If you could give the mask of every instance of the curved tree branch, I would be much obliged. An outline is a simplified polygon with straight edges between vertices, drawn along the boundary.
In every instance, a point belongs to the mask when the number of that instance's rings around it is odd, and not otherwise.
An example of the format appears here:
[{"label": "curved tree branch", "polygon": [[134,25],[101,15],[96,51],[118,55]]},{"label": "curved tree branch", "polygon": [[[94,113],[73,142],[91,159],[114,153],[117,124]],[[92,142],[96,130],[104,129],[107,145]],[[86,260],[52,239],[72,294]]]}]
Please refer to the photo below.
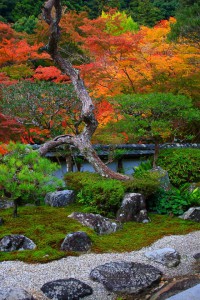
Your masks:
[{"label": "curved tree branch", "polygon": [[[44,3],[43,12],[43,17],[44,19],[50,27],[50,35],[48,43],[45,49],[51,56],[54,61],[59,67],[63,72],[69,76],[74,87],[76,93],[82,104],[82,106],[80,114],[80,118],[85,125],[81,133],[74,136],[67,135],[57,137],[53,140],[45,143],[40,149],[41,155],[45,155],[48,151],[57,146],[64,144],[69,144],[73,145],[78,148],[80,152],[92,165],[97,172],[103,176],[123,180],[127,180],[130,178],[128,176],[117,173],[109,169],[101,160],[93,148],[90,140],[96,129],[98,125],[94,112],[94,106],[91,98],[88,93],[83,81],[80,77],[78,70],[74,68],[70,62],[62,57],[58,50],[58,43],[60,36],[60,30],[59,23],[61,18],[62,8],[59,0],[49,0]],[[52,14],[53,8],[55,8],[55,16]]]}]

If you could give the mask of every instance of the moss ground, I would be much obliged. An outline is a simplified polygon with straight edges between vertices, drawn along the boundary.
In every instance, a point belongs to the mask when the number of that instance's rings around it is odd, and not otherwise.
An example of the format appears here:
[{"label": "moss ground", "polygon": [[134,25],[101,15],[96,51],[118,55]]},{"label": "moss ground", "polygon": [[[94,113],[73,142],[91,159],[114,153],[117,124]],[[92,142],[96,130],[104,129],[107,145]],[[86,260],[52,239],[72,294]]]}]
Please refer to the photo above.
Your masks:
[{"label": "moss ground", "polygon": [[139,249],[149,245],[158,239],[168,235],[186,234],[196,230],[200,230],[200,223],[196,223],[191,221],[185,221],[175,217],[150,214],[151,223],[145,224],[130,222],[123,225],[123,229],[115,233],[109,235],[99,236],[90,229],[81,225],[76,220],[66,217],[74,211],[83,211],[83,207],[79,205],[71,205],[66,208],[55,208],[42,206],[38,207],[23,207],[19,208],[19,218],[12,218],[12,209],[4,210],[0,210],[0,216],[5,220],[5,224],[0,227],[0,239],[4,236],[10,234],[22,234],[33,240],[38,247],[34,250],[11,252],[0,252],[0,261],[11,260],[20,260],[33,263],[39,262],[43,263],[71,255],[79,255],[76,253],[60,251],[60,246],[65,236],[69,233],[77,231],[84,231],[89,234],[93,242],[92,252],[96,253],[113,252],[127,252]]}]

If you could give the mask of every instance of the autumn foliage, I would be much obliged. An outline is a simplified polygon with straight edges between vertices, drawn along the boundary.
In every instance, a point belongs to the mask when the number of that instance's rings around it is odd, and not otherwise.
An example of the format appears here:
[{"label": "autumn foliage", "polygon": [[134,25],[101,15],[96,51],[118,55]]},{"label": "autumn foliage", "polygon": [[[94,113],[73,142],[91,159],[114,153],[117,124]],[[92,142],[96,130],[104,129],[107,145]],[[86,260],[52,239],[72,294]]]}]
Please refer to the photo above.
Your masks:
[{"label": "autumn foliage", "polygon": [[[81,71],[81,75],[84,79],[87,87],[96,105],[96,116],[99,123],[99,129],[98,134],[102,134],[103,127],[111,121],[120,119],[120,114],[116,117],[116,109],[109,101],[109,97],[131,93],[136,94],[154,92],[171,92],[175,94],[184,94],[191,97],[198,106],[199,65],[200,55],[199,48],[195,43],[191,44],[186,40],[176,43],[167,41],[170,30],[170,26],[175,23],[176,19],[164,20],[151,28],[143,26],[139,27],[133,20],[124,13],[120,13],[115,10],[111,10],[92,20],[88,18],[86,13],[67,12],[63,14],[60,24],[62,33],[59,49],[73,61],[78,61],[76,66]],[[52,81],[56,83],[70,84],[69,76],[65,75],[54,65],[47,53],[38,51],[43,45],[42,41],[48,42],[48,27],[43,20],[39,20],[34,35],[16,33],[9,24],[0,23],[0,83],[2,87],[15,84],[21,80],[27,80],[35,82],[42,81]],[[61,133],[74,132],[70,129],[71,119],[67,115],[66,109],[62,108],[57,115],[57,121],[52,121],[48,128],[31,125],[27,130],[17,122],[15,118],[11,118],[5,114],[0,113],[0,141],[5,142],[11,139],[21,139],[25,142],[33,143],[37,141],[42,142],[51,135],[50,128],[58,124],[62,129]],[[37,107],[38,115],[43,119],[48,119],[48,111],[41,107]],[[128,139],[126,132],[122,132],[121,140],[126,143]],[[68,49],[73,49],[74,53],[67,53]],[[76,108],[73,112],[76,120]],[[49,104],[54,115],[51,105],[52,98]]]}]

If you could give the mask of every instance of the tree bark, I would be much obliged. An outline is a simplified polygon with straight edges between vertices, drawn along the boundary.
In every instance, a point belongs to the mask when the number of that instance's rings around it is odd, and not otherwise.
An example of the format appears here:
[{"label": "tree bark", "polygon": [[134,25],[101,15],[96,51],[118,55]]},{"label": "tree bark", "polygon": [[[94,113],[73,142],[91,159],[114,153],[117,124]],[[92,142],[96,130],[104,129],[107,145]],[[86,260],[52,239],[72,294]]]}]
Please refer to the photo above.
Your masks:
[{"label": "tree bark", "polygon": [[[90,96],[89,95],[82,79],[80,78],[79,71],[73,67],[69,61],[63,58],[60,54],[58,50],[58,43],[60,35],[60,29],[59,24],[61,17],[62,9],[61,5],[60,0],[49,0],[44,3],[43,12],[43,17],[44,19],[50,27],[50,35],[48,44],[46,45],[45,49],[51,56],[54,61],[63,72],[69,76],[74,87],[76,93],[82,104],[82,108],[80,114],[80,120],[84,123],[84,127],[81,133],[77,135],[73,136],[69,135],[65,135],[59,136],[52,140],[45,143],[39,150],[41,155],[45,155],[47,152],[53,148],[63,144],[68,144],[73,145],[78,148],[80,152],[89,163],[94,167],[95,171],[105,177],[118,179],[121,180],[127,180],[131,177],[117,173],[108,168],[101,160],[98,156],[96,152],[93,148],[91,142],[91,138],[95,131],[98,125],[94,112],[94,105]],[[53,8],[55,8],[55,16],[53,16],[52,11]]]}]

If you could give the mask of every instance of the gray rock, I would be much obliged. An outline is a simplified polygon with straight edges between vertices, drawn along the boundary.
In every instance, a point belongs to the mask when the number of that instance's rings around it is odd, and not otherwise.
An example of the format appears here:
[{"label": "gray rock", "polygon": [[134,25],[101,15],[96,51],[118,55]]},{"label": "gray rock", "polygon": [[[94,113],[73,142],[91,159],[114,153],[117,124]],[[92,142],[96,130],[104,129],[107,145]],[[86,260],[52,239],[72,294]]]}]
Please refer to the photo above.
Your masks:
[{"label": "gray rock", "polygon": [[180,255],[175,249],[171,248],[164,248],[156,250],[146,252],[145,255],[147,258],[152,259],[152,260],[162,264],[168,267],[176,267],[180,262]]},{"label": "gray rock", "polygon": [[179,217],[185,220],[194,220],[192,221],[200,222],[200,207],[192,207],[189,209],[181,216]]},{"label": "gray rock", "polygon": [[98,234],[100,235],[113,233],[122,228],[121,224],[120,224],[117,222],[113,221],[98,214],[73,212],[71,215],[67,216],[76,220],[82,224],[92,229]]},{"label": "gray rock", "polygon": [[89,236],[84,232],[73,232],[75,233],[71,233],[66,236],[61,246],[61,250],[68,251],[88,252],[91,248],[92,242]]},{"label": "gray rock", "polygon": [[4,219],[0,217],[0,225],[1,227],[4,223]]},{"label": "gray rock", "polygon": [[62,190],[64,191],[59,191],[47,193],[44,200],[46,205],[48,205],[54,207],[63,207],[67,206],[72,203],[73,203],[75,198],[75,194],[73,190]]},{"label": "gray rock", "polygon": [[166,191],[170,190],[172,186],[171,185],[168,173],[167,171],[158,166],[157,167],[152,169],[151,172],[156,172],[160,175],[159,176],[160,187]]},{"label": "gray rock", "polygon": [[200,284],[199,284],[195,286],[179,293],[171,297],[166,299],[167,300],[199,300],[200,298]]},{"label": "gray rock", "polygon": [[0,241],[0,251],[7,252],[14,251],[19,250],[17,251],[24,250],[32,250],[36,248],[36,246],[34,242],[30,239],[26,237],[23,235],[19,235],[15,234],[17,235],[8,235],[3,237]]},{"label": "gray rock", "polygon": [[117,218],[116,216],[117,221],[121,222],[125,222],[132,221],[148,223],[149,219],[147,215],[146,205],[145,200],[143,195],[139,193],[127,193],[125,195],[120,208],[119,209],[117,213]]},{"label": "gray rock", "polygon": [[45,283],[42,287],[41,289],[44,294],[49,298],[55,300],[78,300],[87,296],[91,295],[93,292],[92,288],[88,285],[78,280],[73,278],[68,278],[70,279],[61,279],[50,282]]},{"label": "gray rock", "polygon": [[90,274],[90,278],[103,284],[107,290],[113,292],[123,294],[136,294],[148,288],[154,284],[159,282],[161,278],[161,271],[154,267],[150,265],[145,265],[145,264],[129,262],[122,261],[120,262],[112,262],[101,265],[92,270]]},{"label": "gray rock", "polygon": [[5,288],[0,288],[0,300],[34,300],[33,296],[28,293],[28,292],[21,288],[13,288],[7,287]]},{"label": "gray rock", "polygon": [[0,201],[0,209],[2,209],[13,208],[14,206],[14,201],[5,199],[1,200]]}]

